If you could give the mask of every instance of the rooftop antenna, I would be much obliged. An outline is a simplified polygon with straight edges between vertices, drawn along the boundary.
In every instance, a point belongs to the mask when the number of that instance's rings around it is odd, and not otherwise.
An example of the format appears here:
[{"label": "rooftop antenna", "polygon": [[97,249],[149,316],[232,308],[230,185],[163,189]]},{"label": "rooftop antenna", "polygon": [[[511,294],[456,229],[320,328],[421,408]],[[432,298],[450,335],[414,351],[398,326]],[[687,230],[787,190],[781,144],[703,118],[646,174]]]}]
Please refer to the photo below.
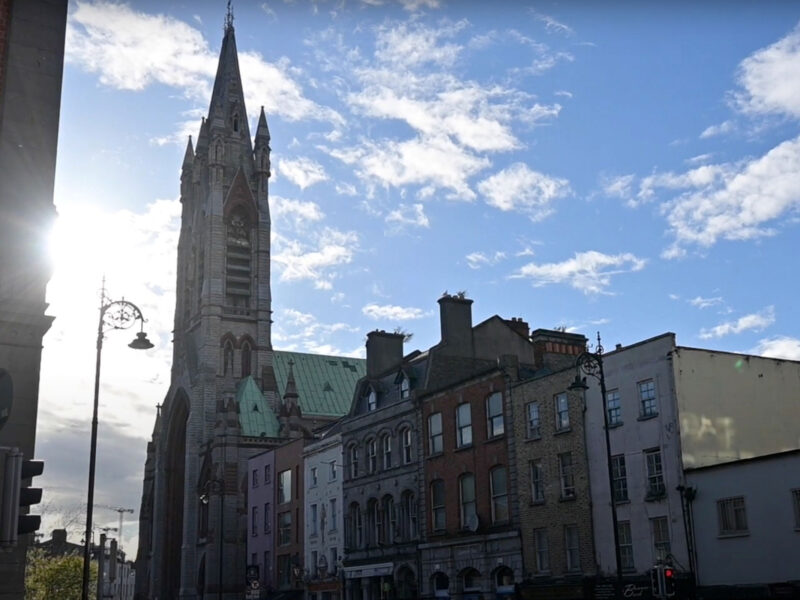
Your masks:
[{"label": "rooftop antenna", "polygon": [[225,31],[233,29],[233,11],[231,3],[231,0],[228,0],[227,5],[227,12],[225,20]]}]

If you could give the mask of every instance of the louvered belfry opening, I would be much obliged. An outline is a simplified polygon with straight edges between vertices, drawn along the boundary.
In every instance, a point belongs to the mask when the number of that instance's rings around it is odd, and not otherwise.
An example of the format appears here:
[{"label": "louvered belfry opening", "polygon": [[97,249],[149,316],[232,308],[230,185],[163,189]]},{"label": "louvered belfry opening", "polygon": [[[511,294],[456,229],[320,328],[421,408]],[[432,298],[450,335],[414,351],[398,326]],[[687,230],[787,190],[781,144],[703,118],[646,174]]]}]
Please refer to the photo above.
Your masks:
[{"label": "louvered belfry opening", "polygon": [[230,306],[241,308],[249,308],[251,295],[252,265],[252,253],[250,237],[250,225],[246,216],[242,211],[235,211],[231,216],[227,228],[226,259],[226,303]]}]

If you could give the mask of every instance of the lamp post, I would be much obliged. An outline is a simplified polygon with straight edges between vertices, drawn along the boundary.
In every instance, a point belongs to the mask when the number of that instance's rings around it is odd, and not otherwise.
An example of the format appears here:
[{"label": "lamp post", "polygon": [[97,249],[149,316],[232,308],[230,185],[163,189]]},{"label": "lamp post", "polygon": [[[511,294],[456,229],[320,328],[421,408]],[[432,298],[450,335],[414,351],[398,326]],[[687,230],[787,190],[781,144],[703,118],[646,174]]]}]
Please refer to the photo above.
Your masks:
[{"label": "lamp post", "polygon": [[204,505],[208,505],[210,500],[208,492],[211,491],[218,493],[219,497],[219,521],[218,550],[219,554],[218,561],[218,593],[217,597],[221,600],[222,596],[223,562],[223,546],[224,524],[224,480],[218,479],[207,480],[204,485],[200,496],[200,500]]},{"label": "lamp post", "polygon": [[133,303],[123,299],[112,301],[107,297],[105,289],[105,280],[103,280],[99,312],[96,347],[96,366],[94,388],[92,425],[91,434],[85,539],[83,563],[82,594],[82,600],[89,600],[89,590],[91,547],[97,438],[99,392],[101,357],[104,333],[111,330],[130,328],[136,321],[140,321],[141,327],[134,340],[129,344],[129,348],[144,350],[152,348],[153,344],[148,340],[143,328],[145,320],[140,309]]},{"label": "lamp post", "polygon": [[593,377],[599,381],[601,392],[606,451],[607,469],[612,517],[613,537],[615,553],[616,570],[615,597],[620,598],[623,583],[622,578],[621,557],[619,541],[617,508],[614,496],[612,460],[609,431],[606,384],[603,363],[603,348],[601,344],[600,335],[598,331],[596,352],[585,351],[576,358],[576,374],[575,379],[568,389],[573,390],[581,390],[585,392],[588,388],[585,375]]}]

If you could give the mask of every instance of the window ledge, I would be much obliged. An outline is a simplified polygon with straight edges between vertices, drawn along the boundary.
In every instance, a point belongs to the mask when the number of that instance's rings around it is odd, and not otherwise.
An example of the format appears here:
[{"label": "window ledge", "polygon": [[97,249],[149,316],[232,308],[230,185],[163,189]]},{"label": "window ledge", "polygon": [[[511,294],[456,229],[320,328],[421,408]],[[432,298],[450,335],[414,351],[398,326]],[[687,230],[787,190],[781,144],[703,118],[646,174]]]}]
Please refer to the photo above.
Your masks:
[{"label": "window ledge", "polygon": [[553,435],[559,435],[571,432],[572,428],[568,426],[564,428],[556,430]]},{"label": "window ledge", "polygon": [[537,435],[537,436],[526,437],[525,442],[527,442],[538,441],[542,439],[542,437],[541,435]]},{"label": "window ledge", "polygon": [[539,499],[541,500],[532,500],[529,502],[529,506],[536,506],[543,505],[547,502],[543,499]]},{"label": "window ledge", "polygon": [[609,430],[610,429],[614,429],[622,426],[625,423],[622,421],[616,421],[618,422],[610,423],[608,425]]},{"label": "window ledge", "polygon": [[455,452],[463,451],[464,450],[473,449],[474,447],[472,443],[468,444],[466,444],[459,446],[455,448]]},{"label": "window ledge", "polygon": [[749,536],[749,530],[745,530],[743,531],[738,531],[718,534],[718,539],[723,539],[734,538],[745,537]]},{"label": "window ledge", "polygon": [[563,496],[563,495],[559,497],[559,502],[569,502],[574,501],[578,498],[576,494],[573,494],[568,496]]},{"label": "window ledge", "polygon": [[486,444],[501,440],[505,438],[505,433],[497,435],[496,435],[485,440],[483,443]]},{"label": "window ledge", "polygon": [[655,502],[660,501],[666,499],[666,492],[661,492],[659,493],[649,493],[645,496],[644,500],[647,502]]},{"label": "window ledge", "polygon": [[637,421],[644,421],[653,419],[658,417],[659,413],[657,412],[652,414],[646,415],[640,415],[637,419]]},{"label": "window ledge", "polygon": [[630,504],[631,502],[630,498],[628,498],[624,499],[616,500],[614,501],[615,505],[619,505]]},{"label": "window ledge", "polygon": [[429,459],[431,459],[441,457],[445,454],[444,453],[443,451],[439,451],[439,452],[428,454],[426,458]]}]

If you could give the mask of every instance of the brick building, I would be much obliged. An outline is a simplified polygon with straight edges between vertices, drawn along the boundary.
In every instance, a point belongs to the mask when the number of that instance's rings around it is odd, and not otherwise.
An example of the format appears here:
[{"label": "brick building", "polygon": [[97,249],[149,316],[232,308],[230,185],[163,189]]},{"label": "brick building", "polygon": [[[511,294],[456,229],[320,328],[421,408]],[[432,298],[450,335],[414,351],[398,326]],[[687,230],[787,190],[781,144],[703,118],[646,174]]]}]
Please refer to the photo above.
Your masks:
[{"label": "brick building", "polygon": [[583,598],[585,578],[596,574],[593,547],[591,501],[585,433],[583,393],[567,390],[575,376],[575,359],[586,347],[585,336],[555,331],[536,330],[532,336],[533,344],[539,349],[534,370],[523,373],[525,379],[509,389],[514,418],[513,435],[515,441],[518,494],[525,577],[521,590],[524,597],[535,597],[543,593],[556,594],[562,598]]}]

